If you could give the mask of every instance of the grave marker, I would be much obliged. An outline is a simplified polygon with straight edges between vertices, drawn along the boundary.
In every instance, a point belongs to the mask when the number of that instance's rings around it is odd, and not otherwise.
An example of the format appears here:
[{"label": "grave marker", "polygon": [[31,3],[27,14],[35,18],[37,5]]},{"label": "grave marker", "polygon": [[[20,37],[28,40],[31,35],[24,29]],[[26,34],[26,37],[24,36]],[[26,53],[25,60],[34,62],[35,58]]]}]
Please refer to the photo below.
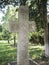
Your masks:
[{"label": "grave marker", "polygon": [[36,27],[34,30],[33,23],[34,22],[30,22],[29,19],[29,11],[28,6],[24,5],[26,6],[20,6],[19,9],[18,14],[18,18],[17,23],[15,20],[15,22],[12,20],[10,21],[9,26],[10,32],[18,32],[18,41],[17,54],[17,65],[29,65],[29,61],[28,57],[29,59],[28,54],[28,46],[29,40],[28,36],[29,32],[35,31]]}]

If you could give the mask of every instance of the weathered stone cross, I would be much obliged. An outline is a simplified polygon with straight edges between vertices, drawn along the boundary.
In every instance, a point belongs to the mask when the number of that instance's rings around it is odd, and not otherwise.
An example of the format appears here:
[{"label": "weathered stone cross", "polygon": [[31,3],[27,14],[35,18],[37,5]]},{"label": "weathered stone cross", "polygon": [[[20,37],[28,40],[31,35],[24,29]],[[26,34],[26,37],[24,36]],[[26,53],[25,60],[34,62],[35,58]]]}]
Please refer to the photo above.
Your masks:
[{"label": "weathered stone cross", "polygon": [[29,22],[29,10],[27,6],[21,6],[20,5],[18,14],[18,18],[17,22],[13,23],[14,22],[10,22],[10,31],[13,32],[18,32],[18,41],[17,54],[17,65],[29,65],[28,62],[29,64],[28,57],[28,44],[29,40],[28,35],[29,32],[35,31],[34,27],[35,27],[33,23],[34,22]]}]

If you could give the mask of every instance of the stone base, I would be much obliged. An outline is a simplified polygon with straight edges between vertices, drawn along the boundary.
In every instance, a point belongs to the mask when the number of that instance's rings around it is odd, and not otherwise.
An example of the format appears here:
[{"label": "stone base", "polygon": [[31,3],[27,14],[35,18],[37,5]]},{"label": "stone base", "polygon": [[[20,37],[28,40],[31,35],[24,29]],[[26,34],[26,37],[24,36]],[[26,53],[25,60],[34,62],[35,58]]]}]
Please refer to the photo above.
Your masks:
[{"label": "stone base", "polygon": [[[40,65],[38,63],[32,60],[29,60],[29,65]],[[17,65],[17,62],[11,62],[9,63],[7,64],[9,65]]]}]

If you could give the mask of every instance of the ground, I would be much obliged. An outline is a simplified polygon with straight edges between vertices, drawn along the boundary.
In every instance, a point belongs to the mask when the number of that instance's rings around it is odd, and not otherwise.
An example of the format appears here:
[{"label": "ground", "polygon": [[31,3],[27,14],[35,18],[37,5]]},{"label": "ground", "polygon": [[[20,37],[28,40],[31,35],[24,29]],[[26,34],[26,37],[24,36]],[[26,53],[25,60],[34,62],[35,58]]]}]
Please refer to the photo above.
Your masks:
[{"label": "ground", "polygon": [[7,43],[0,43],[0,65],[7,65],[8,62],[16,60],[17,49],[16,48],[11,46]]},{"label": "ground", "polygon": [[[15,61],[17,56],[17,47],[12,46],[6,42],[4,43],[3,42],[0,42],[0,65],[7,65],[8,62],[10,62],[10,61]],[[36,61],[39,63],[41,62],[41,63],[44,62],[43,60],[46,58],[44,57],[44,46],[41,45],[33,45],[33,44],[29,44],[29,50],[28,50],[29,51],[29,58],[33,59],[34,60]],[[44,60],[47,61],[47,60]],[[39,60],[40,59],[40,60]],[[39,61],[40,61],[40,62]],[[42,61],[42,62],[41,61]]]}]

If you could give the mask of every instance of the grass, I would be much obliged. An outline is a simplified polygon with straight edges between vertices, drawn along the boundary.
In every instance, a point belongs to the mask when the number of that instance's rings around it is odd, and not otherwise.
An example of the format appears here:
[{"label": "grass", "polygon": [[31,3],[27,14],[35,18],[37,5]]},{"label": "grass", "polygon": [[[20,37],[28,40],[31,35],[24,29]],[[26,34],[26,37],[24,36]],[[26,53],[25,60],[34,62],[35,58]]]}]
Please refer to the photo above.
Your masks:
[{"label": "grass", "polygon": [[13,47],[6,43],[0,43],[0,65],[7,65],[7,63],[11,61],[16,60],[17,49]]},{"label": "grass", "polygon": [[29,48],[29,52],[30,58],[34,59],[38,59],[38,58],[42,57],[42,56],[44,52],[44,46],[38,45],[30,45]]},{"label": "grass", "polygon": [[[5,43],[0,43],[0,65],[7,65],[7,63],[11,61],[15,61],[17,56],[17,48],[15,47],[10,46],[7,42]],[[39,58],[40,54],[43,53],[44,49],[43,46],[40,45],[36,46],[35,46],[31,44],[29,44],[29,52],[30,58],[34,59]]]}]

